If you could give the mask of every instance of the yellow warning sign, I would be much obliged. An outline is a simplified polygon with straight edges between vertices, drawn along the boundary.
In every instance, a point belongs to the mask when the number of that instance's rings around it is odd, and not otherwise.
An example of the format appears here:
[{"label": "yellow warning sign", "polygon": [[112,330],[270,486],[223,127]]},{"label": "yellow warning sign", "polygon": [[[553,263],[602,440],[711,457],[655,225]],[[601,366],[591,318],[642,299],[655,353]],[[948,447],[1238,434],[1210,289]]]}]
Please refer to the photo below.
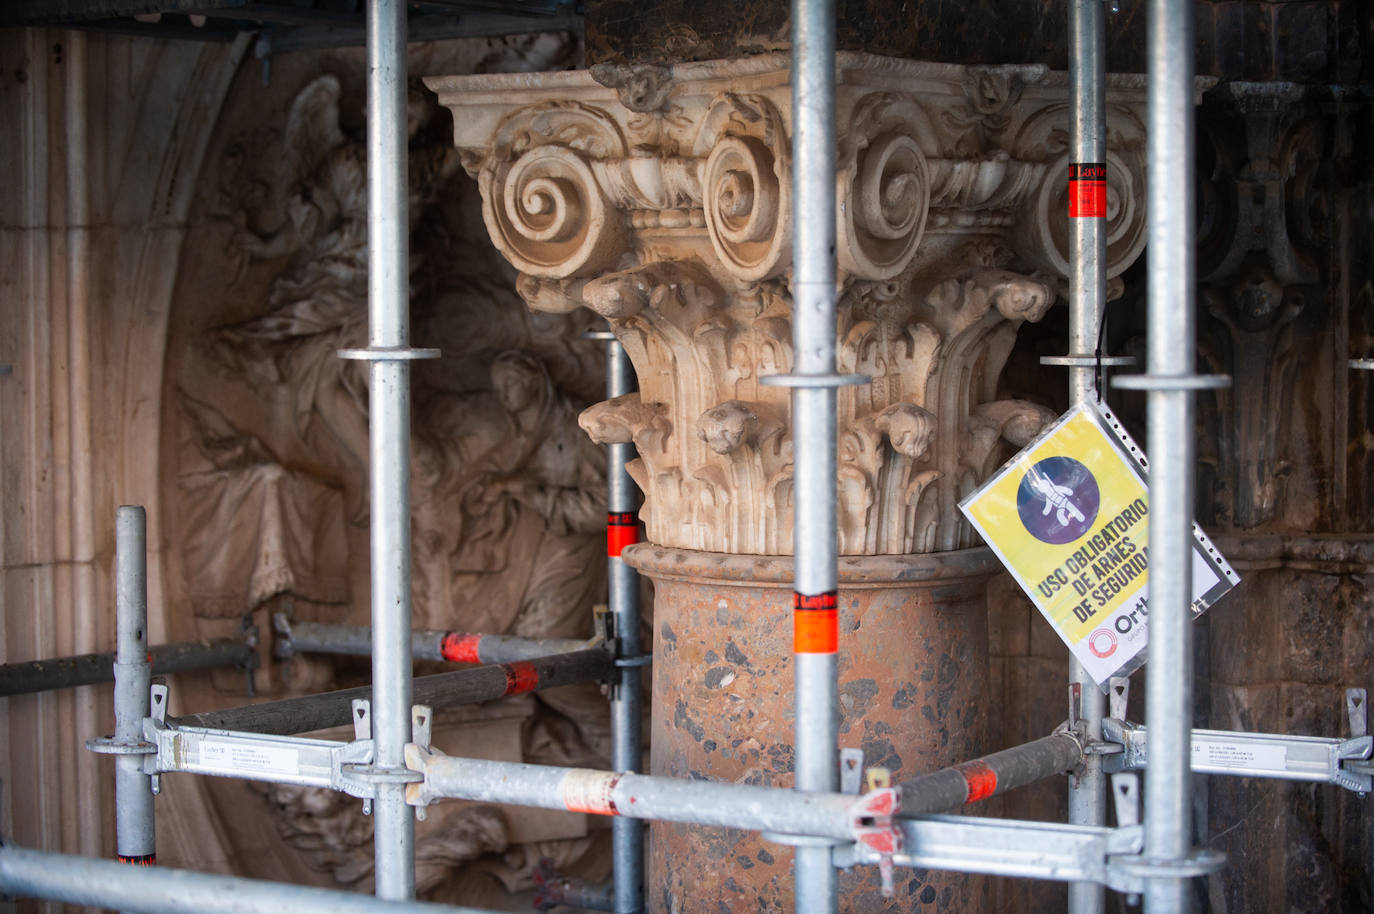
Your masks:
[{"label": "yellow warning sign", "polygon": [[[1149,502],[1144,463],[1137,448],[1115,418],[1103,408],[1087,403],[1071,410],[960,505],[961,509],[1095,680],[1104,685],[1111,676],[1124,674],[1144,663],[1148,636]],[[1194,611],[1200,613],[1239,579],[1195,526]]]}]

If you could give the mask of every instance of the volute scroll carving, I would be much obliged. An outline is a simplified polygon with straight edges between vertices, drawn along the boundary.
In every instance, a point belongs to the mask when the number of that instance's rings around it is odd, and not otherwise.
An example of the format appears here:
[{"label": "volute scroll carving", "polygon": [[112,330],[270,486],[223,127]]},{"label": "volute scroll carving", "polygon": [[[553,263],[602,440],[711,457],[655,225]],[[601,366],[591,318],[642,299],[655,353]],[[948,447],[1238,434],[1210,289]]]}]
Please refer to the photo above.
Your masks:
[{"label": "volute scroll carving", "polygon": [[[446,78],[434,84],[456,116],[458,146],[488,152],[481,166],[485,205],[506,220],[487,224],[522,275],[518,291],[534,309],[564,314],[584,305],[607,320],[635,366],[640,391],[585,410],[580,425],[597,441],[633,442],[639,451],[629,470],[646,495],[642,515],[650,541],[666,546],[727,553],[784,554],[792,551],[793,451],[789,391],[761,383],[765,376],[789,372],[792,366],[790,68],[785,54],[680,65],[659,72],[561,73],[544,78]],[[839,548],[847,556],[957,549],[975,541],[956,504],[1049,419],[1036,405],[1003,398],[999,380],[1020,324],[1042,318],[1064,280],[1067,178],[1063,76],[1032,67],[970,69],[841,53],[837,70],[836,222],[838,371],[867,374],[870,384],[838,392]],[[1113,78],[1108,101],[1129,113],[1110,142],[1109,255],[1117,272],[1137,256],[1143,240],[1141,82]],[[597,206],[604,234],[576,235]],[[500,130],[490,129],[493,109],[509,111]],[[514,163],[536,152],[543,156],[521,171]]]},{"label": "volute scroll carving", "polygon": [[497,248],[521,273],[543,278],[559,279],[592,273],[609,266],[623,248],[622,216],[610,203],[588,160],[624,156],[625,144],[616,125],[589,108],[554,103],[518,111],[504,122],[497,135],[497,147],[477,174],[482,193],[484,221]]},{"label": "volute scroll carving", "polygon": [[839,238],[837,248],[840,270],[867,279],[887,279],[898,275],[910,264],[923,234],[931,196],[931,182],[928,164],[915,129],[924,118],[914,101],[889,93],[877,93],[860,103],[843,149],[844,160],[841,167],[852,178],[848,184],[841,184],[837,201]]},{"label": "volute scroll carving", "polygon": [[700,171],[705,223],[715,254],[726,268],[740,280],[755,281],[780,275],[791,263],[791,189],[790,152],[781,114],[767,98],[727,93],[716,101],[707,112],[696,145],[698,150],[708,150]]}]

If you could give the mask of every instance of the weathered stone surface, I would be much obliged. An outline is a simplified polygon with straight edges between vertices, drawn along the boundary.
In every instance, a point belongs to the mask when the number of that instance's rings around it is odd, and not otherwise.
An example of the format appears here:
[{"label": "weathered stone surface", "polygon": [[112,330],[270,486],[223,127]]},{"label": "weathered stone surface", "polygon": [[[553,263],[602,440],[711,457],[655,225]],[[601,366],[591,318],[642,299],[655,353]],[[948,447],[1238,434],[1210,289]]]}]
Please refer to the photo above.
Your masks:
[{"label": "weathered stone surface", "polygon": [[[1374,76],[1374,39],[1361,4],[1331,0],[1200,0],[1194,3],[1196,73],[1231,80],[1280,80],[1317,83],[1350,83]],[[985,0],[837,0],[837,42],[841,49],[926,60],[985,65],[1038,61],[1057,69],[1067,68],[1067,7],[1033,0],[998,2]],[[587,55],[589,63],[670,63],[733,57],[784,49],[790,45],[789,5],[781,0],[658,0],[648,5],[630,0],[589,0],[586,15]],[[1143,0],[1121,0],[1118,11],[1106,15],[1107,63],[1112,72],[1145,71],[1146,6]]]},{"label": "weathered stone surface", "polygon": [[[784,558],[700,553],[641,544],[626,550],[625,560],[655,581],[654,699],[658,708],[652,724],[651,773],[669,776],[787,787],[793,784],[793,658],[790,641],[792,562]],[[986,578],[997,566],[988,550],[976,549],[925,555],[844,558],[839,567],[840,632],[846,648],[839,656],[839,745],[863,749],[865,765],[889,769],[893,782],[977,756],[991,748],[987,655]],[[650,826],[650,911],[792,910],[791,849],[746,832],[656,823]],[[985,911],[991,901],[987,878],[899,870],[895,898],[883,900],[874,868],[856,868],[840,876],[841,911],[857,914],[909,910],[914,897],[940,912]]]}]

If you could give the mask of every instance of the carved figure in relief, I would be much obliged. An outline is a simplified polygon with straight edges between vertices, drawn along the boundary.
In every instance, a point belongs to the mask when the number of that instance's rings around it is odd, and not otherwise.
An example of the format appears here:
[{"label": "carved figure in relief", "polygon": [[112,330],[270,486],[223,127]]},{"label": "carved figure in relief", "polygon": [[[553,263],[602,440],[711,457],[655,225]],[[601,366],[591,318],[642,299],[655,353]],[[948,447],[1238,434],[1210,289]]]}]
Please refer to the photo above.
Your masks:
[{"label": "carved figure in relief", "polygon": [[[327,75],[308,84],[293,101],[284,134],[285,153],[268,177],[242,180],[230,244],[247,272],[272,270],[263,315],[206,332],[195,342],[201,359],[182,373],[183,433],[179,515],[193,604],[200,615],[244,616],[275,595],[290,595],[309,614],[355,623],[366,622],[366,593],[349,592],[349,569],[365,564],[368,403],[365,364],[337,359],[337,349],[367,345],[366,169],[363,143],[340,128],[341,84]],[[441,347],[448,358],[413,371],[412,466],[413,626],[547,637],[590,636],[593,604],[604,598],[604,455],[577,428],[577,414],[605,385],[599,347],[581,337],[597,320],[588,310],[531,315],[514,295],[491,254],[472,246],[457,205],[469,191],[454,181],[459,159],[433,106],[419,90],[411,94],[410,197],[414,339]],[[468,860],[496,850],[527,861],[501,871],[514,887],[528,886],[539,855],[575,856],[589,847],[584,832],[567,824],[508,832],[498,810],[466,806],[442,812],[419,831],[417,854],[425,885],[436,892]],[[282,787],[267,793],[278,830],[312,865],[360,888],[371,880],[370,818],[327,792]],[[604,766],[609,749],[606,702],[591,685],[551,691],[513,704],[513,760]],[[434,740],[462,740],[468,724],[439,716]],[[554,835],[566,846],[519,854],[531,836]],[[209,581],[215,600],[196,597]]]}]

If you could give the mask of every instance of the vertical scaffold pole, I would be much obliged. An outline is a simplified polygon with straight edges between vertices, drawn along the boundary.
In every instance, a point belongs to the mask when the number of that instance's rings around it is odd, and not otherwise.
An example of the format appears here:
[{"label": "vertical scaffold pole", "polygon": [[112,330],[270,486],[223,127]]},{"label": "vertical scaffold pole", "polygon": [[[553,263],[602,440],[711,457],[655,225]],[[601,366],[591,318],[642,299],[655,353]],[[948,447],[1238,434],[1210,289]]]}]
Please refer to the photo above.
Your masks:
[{"label": "vertical scaffold pole", "polygon": [[[116,658],[114,666],[115,742],[130,746],[143,741],[143,720],[150,715],[151,664],[147,648],[147,546],[145,509],[139,506],[119,506],[116,518]],[[154,800],[150,777],[143,772],[144,755],[119,753],[116,757],[116,851],[121,862],[150,866],[156,862],[155,846]]]},{"label": "vertical scaffold pole", "polygon": [[[836,461],[836,370],[835,55],[835,12],[833,0],[792,0],[793,165],[794,236],[793,313],[794,372],[800,382],[793,393],[795,523],[794,534],[795,787],[799,790],[832,792],[838,788]],[[800,914],[819,914],[837,911],[838,882],[829,847],[797,846],[795,856],[795,910]],[[817,387],[804,384],[808,376],[818,379]]]},{"label": "vertical scaffold pole", "polygon": [[[409,304],[406,18],[405,0],[367,0],[367,101],[369,258],[370,438],[371,590],[374,759],[377,769],[404,769],[404,747],[410,737],[411,669],[410,416],[410,363],[402,354],[409,346],[408,308]],[[404,797],[404,784],[379,781],[374,806],[376,896],[390,901],[414,898],[414,819]]]},{"label": "vertical scaffold pole", "polygon": [[[641,652],[638,574],[621,558],[621,550],[637,538],[636,490],[625,465],[636,456],[633,443],[608,445],[608,523],[609,605],[619,646],[617,657],[633,662]],[[642,763],[642,699],[641,668],[636,665],[621,665],[611,703],[612,769],[637,773]],[[644,883],[643,865],[644,821],[619,816],[612,821],[614,908],[617,914],[637,914],[643,909]],[[635,388],[632,366],[621,344],[613,338],[606,343],[607,375],[606,391],[608,400],[628,394]]]},{"label": "vertical scaffold pole", "polygon": [[[1192,392],[1187,384],[1195,378],[1193,147],[1193,9],[1188,0],[1150,0],[1148,18],[1148,377],[1148,451],[1151,462],[1150,521],[1150,664],[1147,680],[1148,758],[1145,789],[1145,855],[1166,866],[1184,860],[1191,847],[1190,748],[1192,718],[1191,543],[1194,456]],[[1180,914],[1190,909],[1188,880],[1181,875],[1162,875],[1146,880],[1146,914]]]},{"label": "vertical scaffold pole", "polygon": [[[1105,170],[1106,166],[1105,121],[1105,29],[1103,0],[1071,0],[1069,26],[1069,74],[1071,147],[1069,219],[1070,233],[1069,393],[1071,405],[1095,397],[1094,366],[1086,364],[1096,345],[1106,294]],[[1081,771],[1070,778],[1069,819],[1072,824],[1096,826],[1104,825],[1106,796],[1100,756],[1087,755]],[[1101,740],[1105,696],[1075,658],[1070,658],[1069,681],[1080,686],[1083,727],[1088,740]],[[1078,882],[1069,886],[1069,914],[1102,914],[1105,902],[1104,886],[1091,882]]]}]

